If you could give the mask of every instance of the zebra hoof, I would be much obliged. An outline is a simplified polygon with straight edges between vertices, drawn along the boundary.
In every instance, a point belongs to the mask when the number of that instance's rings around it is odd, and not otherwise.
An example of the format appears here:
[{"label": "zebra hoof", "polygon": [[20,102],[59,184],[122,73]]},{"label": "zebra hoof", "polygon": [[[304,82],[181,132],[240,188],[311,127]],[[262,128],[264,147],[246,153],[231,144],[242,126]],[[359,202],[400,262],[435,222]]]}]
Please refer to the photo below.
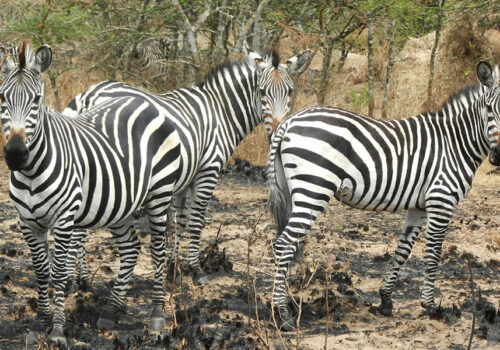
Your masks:
[{"label": "zebra hoof", "polygon": [[90,284],[88,279],[82,279],[78,281],[78,287],[80,291],[86,292],[90,291]]},{"label": "zebra hoof", "polygon": [[296,322],[295,323],[295,318],[291,313],[287,307],[283,308],[279,308],[278,310],[278,314],[281,321],[280,330],[285,331],[294,331]]},{"label": "zebra hoof", "polygon": [[150,318],[150,329],[156,331],[160,330],[163,328],[164,322],[164,316],[161,308],[159,307],[154,307]]},{"label": "zebra hoof", "polygon": [[97,322],[97,326],[100,330],[101,329],[111,330],[115,328],[115,323],[114,319],[106,318],[102,316],[100,316]]},{"label": "zebra hoof", "polygon": [[193,274],[193,280],[194,284],[199,285],[205,285],[209,283],[208,275],[205,273],[200,269],[199,270],[195,270]]},{"label": "zebra hoof", "polygon": [[32,320],[30,327],[30,330],[36,333],[41,332],[46,332],[47,329],[50,325],[50,318],[48,317],[42,316],[38,316]]},{"label": "zebra hoof", "polygon": [[97,323],[97,327],[100,329],[105,329],[110,330],[114,329],[116,324],[115,317],[115,313],[111,310],[108,308],[104,308],[100,314]]},{"label": "zebra hoof", "polygon": [[382,297],[381,303],[377,309],[380,313],[381,314],[385,316],[392,316],[393,306],[392,300],[390,298],[386,297]]},{"label": "zebra hoof", "polygon": [[55,326],[52,330],[49,337],[49,341],[50,343],[55,345],[60,349],[67,349],[67,341],[65,336],[64,335],[62,327],[58,326]]}]

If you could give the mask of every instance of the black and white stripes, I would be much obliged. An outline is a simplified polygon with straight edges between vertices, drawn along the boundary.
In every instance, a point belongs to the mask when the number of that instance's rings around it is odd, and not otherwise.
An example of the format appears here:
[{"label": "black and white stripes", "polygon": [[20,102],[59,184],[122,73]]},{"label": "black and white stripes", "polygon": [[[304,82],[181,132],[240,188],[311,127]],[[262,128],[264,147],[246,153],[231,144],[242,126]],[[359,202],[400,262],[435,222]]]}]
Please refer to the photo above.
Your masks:
[{"label": "black and white stripes", "polygon": [[350,206],[366,210],[391,211],[407,209],[408,213],[399,241],[392,269],[386,277],[380,292],[382,300],[381,313],[392,314],[391,293],[400,268],[410,253],[415,239],[426,220],[428,224],[425,255],[426,275],[421,304],[427,308],[434,308],[433,288],[437,265],[440,258],[443,239],[454,207],[462,200],[470,188],[475,172],[490,150],[498,144],[498,130],[500,118],[500,87],[498,67],[494,70],[485,62],[478,65],[478,76],[482,84],[457,92],[439,112],[425,113],[408,119],[380,121],[331,107],[310,107],[297,112],[281,123],[272,137],[268,174],[270,190],[270,208],[278,223],[278,237],[275,243],[275,256],[277,268],[274,303],[282,311],[286,327],[292,326],[286,307],[286,272],[299,242],[303,240],[317,216],[322,213],[332,196]]},{"label": "black and white stripes", "polygon": [[[180,170],[180,137],[168,117],[153,98],[147,99],[131,96],[109,100],[84,114],[72,118],[52,111],[45,106],[41,73],[48,69],[52,58],[50,47],[43,46],[35,52],[24,43],[19,52],[19,66],[14,65],[0,48],[0,58],[3,81],[0,87],[2,126],[6,138],[5,159],[11,171],[10,195],[18,211],[21,230],[30,248],[38,284],[38,319],[43,327],[51,316],[48,293],[49,276],[55,287],[55,307],[52,319],[51,340],[66,343],[63,331],[65,322],[64,305],[64,293],[67,280],[67,271],[73,271],[78,249],[84,236],[79,230],[76,235],[73,229],[107,227],[112,231],[120,256],[120,270],[110,297],[110,305],[101,310],[98,326],[109,328],[114,326],[114,314],[123,304],[123,299],[140,250],[140,244],[133,226],[132,215],[141,204],[145,206],[151,229],[151,247],[155,271],[155,279],[153,295],[152,328],[162,327],[164,296],[162,280],[165,255],[164,233],[166,226],[166,214]],[[55,246],[53,263],[50,271],[47,243],[47,230],[52,230]]]},{"label": "black and white stripes", "polygon": [[[199,247],[200,235],[204,222],[205,210],[216,185],[220,171],[242,139],[260,123],[264,121],[269,132],[285,117],[289,110],[292,82],[289,75],[302,66],[306,61],[308,51],[298,56],[291,57],[285,64],[280,64],[278,56],[274,53],[263,58],[255,52],[247,48],[245,60],[230,62],[214,69],[203,82],[193,87],[180,89],[157,96],[160,100],[162,110],[174,121],[181,140],[182,169],[180,178],[175,187],[175,198],[174,203],[177,215],[179,241],[183,230],[189,231],[190,239],[188,262],[194,273],[195,283],[206,283],[207,279],[201,270],[199,262]],[[123,96],[140,96],[147,98],[155,95],[119,82],[103,82],[93,86],[73,99],[63,113],[70,115],[75,115],[106,100]],[[174,245],[174,255],[178,245]]]}]

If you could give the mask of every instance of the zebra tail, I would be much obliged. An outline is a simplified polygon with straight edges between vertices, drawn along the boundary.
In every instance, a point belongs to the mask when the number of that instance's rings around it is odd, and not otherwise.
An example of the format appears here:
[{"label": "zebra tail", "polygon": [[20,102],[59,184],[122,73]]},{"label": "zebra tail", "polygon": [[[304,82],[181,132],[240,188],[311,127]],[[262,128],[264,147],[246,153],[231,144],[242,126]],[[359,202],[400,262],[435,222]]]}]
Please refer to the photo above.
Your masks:
[{"label": "zebra tail", "polygon": [[270,213],[274,218],[277,225],[277,237],[284,231],[291,214],[292,205],[291,198],[283,167],[281,156],[281,142],[287,128],[287,123],[282,123],[272,136],[270,142],[270,154],[267,171],[267,177],[269,192],[269,199],[268,203]]}]

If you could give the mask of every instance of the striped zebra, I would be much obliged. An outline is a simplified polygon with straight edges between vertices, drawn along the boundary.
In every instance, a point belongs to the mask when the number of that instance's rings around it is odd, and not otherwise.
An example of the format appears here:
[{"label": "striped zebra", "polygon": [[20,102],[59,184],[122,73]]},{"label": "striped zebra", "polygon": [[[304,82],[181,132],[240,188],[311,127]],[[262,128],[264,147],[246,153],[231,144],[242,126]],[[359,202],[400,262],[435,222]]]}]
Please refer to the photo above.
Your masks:
[{"label": "striped zebra", "polygon": [[[487,62],[480,62],[476,70],[480,83],[458,92],[438,112],[421,114],[410,118],[398,120],[377,120],[340,109],[322,106],[305,108],[286,119],[276,130],[272,137],[268,170],[269,200],[270,210],[277,222],[278,235],[274,247],[276,270],[273,303],[280,313],[284,329],[293,329],[293,319],[287,307],[286,275],[289,263],[317,216],[322,213],[332,197],[354,208],[377,211],[408,210],[392,263],[392,268],[385,277],[380,291],[381,303],[379,310],[383,315],[392,316],[391,294],[401,266],[407,260],[415,240],[426,221],[427,227],[425,258],[425,279],[421,302],[422,306],[430,311],[434,310],[434,281],[444,238],[453,210],[470,189],[474,174],[491,149],[500,143],[499,125],[500,121],[500,86],[498,66],[493,70]],[[493,165],[500,165],[500,156],[489,158]]]},{"label": "striped zebra", "polygon": [[[151,248],[154,265],[154,290],[152,296],[151,326],[154,330],[162,326],[163,320],[164,293],[162,279],[165,257],[166,212],[172,200],[172,194],[180,173],[180,138],[175,128],[155,98],[124,97],[108,101],[82,115],[72,118],[53,111],[44,105],[44,89],[40,74],[49,68],[52,60],[52,50],[47,46],[42,46],[36,52],[24,42],[19,51],[17,66],[13,64],[4,49],[0,49],[0,68],[3,78],[0,89],[2,130],[7,140],[5,148],[5,160],[10,170],[10,196],[19,214],[20,227],[30,249],[38,286],[38,313],[33,329],[44,329],[50,321],[50,311],[48,285],[50,276],[55,289],[54,311],[52,321],[51,341],[67,345],[62,329],[65,323],[64,296],[68,271],[73,271],[78,249],[84,236],[72,230],[105,227],[112,231],[120,256],[120,270],[109,299],[109,304],[102,309],[98,323],[98,327],[113,328],[115,314],[123,306],[124,298],[140,249],[140,244],[133,225],[133,214],[141,204],[145,206],[151,229]],[[47,230],[52,230],[55,246],[52,268],[48,257]]]},{"label": "striped zebra", "polygon": [[160,41],[152,39],[153,40],[145,40],[138,43],[134,51],[133,58],[136,59],[132,62],[141,72],[149,69],[154,69],[158,74],[167,74],[170,43],[168,41],[160,40]]},{"label": "striped zebra", "polygon": [[[85,291],[89,289],[89,282],[87,266],[86,262],[86,258],[84,249],[80,248],[78,253],[76,275],[75,279],[75,270],[68,271],[68,277],[67,290],[73,290],[80,289]],[[19,55],[19,47],[11,43],[9,44],[0,44],[4,51],[14,65],[18,65],[19,63],[18,59]],[[81,237],[85,242],[86,236],[85,231],[75,230],[74,235],[84,235]]]},{"label": "striped zebra", "polygon": [[[162,108],[174,120],[182,142],[181,154],[183,167],[174,198],[174,209],[172,213],[178,224],[176,243],[173,244],[172,259],[174,258],[183,231],[188,231],[190,235],[188,262],[193,274],[193,280],[198,284],[208,283],[208,278],[200,267],[199,256],[200,235],[204,224],[205,210],[215,188],[221,168],[225,165],[241,140],[263,121],[269,133],[288,114],[292,87],[291,74],[302,67],[309,54],[309,50],[288,60],[284,64],[280,64],[278,55],[274,53],[263,58],[257,53],[246,48],[246,60],[227,63],[213,70],[204,82],[194,87],[175,90],[158,96],[162,102]],[[106,100],[123,96],[154,96],[147,92],[119,82],[104,81],[91,87],[74,98],[63,112],[68,115],[76,115]]]}]

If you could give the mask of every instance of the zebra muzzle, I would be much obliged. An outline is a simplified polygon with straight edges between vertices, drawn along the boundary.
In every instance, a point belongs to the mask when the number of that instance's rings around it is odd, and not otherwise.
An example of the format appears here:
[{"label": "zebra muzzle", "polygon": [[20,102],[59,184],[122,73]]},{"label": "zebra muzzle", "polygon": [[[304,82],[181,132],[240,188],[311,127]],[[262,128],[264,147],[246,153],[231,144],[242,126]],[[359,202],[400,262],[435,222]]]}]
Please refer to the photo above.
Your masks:
[{"label": "zebra muzzle", "polygon": [[5,160],[10,170],[13,171],[23,170],[25,166],[28,159],[29,153],[27,148],[21,135],[15,134],[9,138],[4,150]]}]

